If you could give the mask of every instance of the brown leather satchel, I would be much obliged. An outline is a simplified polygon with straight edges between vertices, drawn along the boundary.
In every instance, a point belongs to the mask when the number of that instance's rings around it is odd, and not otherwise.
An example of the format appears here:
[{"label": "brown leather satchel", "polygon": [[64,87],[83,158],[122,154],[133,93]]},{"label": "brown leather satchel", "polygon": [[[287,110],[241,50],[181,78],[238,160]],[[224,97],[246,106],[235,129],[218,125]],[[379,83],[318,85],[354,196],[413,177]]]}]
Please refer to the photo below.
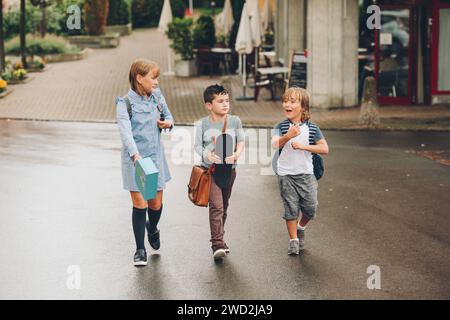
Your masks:
[{"label": "brown leather satchel", "polygon": [[194,166],[192,170],[190,180],[188,186],[188,197],[195,205],[203,207],[207,207],[209,203],[209,199],[211,182],[212,175],[211,172],[211,168],[207,168],[200,166]]},{"label": "brown leather satchel", "polygon": [[[202,166],[195,165],[192,170],[188,186],[188,196],[191,201],[196,205],[202,207],[208,207],[209,203],[210,190],[212,175],[213,165],[211,165],[209,169]],[[227,117],[225,117],[224,126],[221,133],[225,133],[227,126]]]}]

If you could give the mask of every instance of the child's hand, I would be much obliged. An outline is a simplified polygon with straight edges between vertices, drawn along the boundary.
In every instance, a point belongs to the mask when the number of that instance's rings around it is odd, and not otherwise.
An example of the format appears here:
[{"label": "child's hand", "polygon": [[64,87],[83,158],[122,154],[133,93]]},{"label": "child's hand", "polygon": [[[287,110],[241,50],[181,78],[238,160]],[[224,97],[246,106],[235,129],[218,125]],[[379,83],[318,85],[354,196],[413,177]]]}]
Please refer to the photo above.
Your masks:
[{"label": "child's hand", "polygon": [[220,156],[219,158],[214,152],[209,152],[211,153],[208,153],[207,157],[210,162],[213,163],[217,164],[221,164],[222,160],[221,162]]},{"label": "child's hand", "polygon": [[172,127],[172,123],[171,122],[167,120],[161,121],[162,120],[157,120],[158,127],[161,129],[168,129]]},{"label": "child's hand", "polygon": [[141,160],[139,159],[143,159],[142,158],[139,153],[136,153],[136,154],[132,156],[133,163],[136,164],[136,161]]},{"label": "child's hand", "polygon": [[238,158],[236,153],[233,153],[233,155],[229,157],[225,158],[225,163],[228,164],[235,164],[237,162]]},{"label": "child's hand", "polygon": [[303,150],[303,148],[304,146],[298,142],[292,142],[291,144],[293,149],[298,150]]},{"label": "child's hand", "polygon": [[294,125],[292,126],[291,126],[286,134],[286,137],[287,135],[289,139],[291,139],[299,135],[300,135],[301,131],[299,125]]}]

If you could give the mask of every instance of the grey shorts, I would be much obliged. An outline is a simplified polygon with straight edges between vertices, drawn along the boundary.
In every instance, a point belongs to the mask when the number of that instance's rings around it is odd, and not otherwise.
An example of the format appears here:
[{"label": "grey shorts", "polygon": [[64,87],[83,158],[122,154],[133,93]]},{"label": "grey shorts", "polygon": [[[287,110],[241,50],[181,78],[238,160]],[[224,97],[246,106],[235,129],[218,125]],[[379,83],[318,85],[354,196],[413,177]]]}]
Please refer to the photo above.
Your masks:
[{"label": "grey shorts", "polygon": [[314,219],[318,205],[317,194],[318,183],[314,175],[308,174],[296,175],[278,176],[278,179],[281,197],[284,205],[285,212],[283,218],[286,220],[294,220],[299,218],[300,212],[308,218],[310,219]]}]

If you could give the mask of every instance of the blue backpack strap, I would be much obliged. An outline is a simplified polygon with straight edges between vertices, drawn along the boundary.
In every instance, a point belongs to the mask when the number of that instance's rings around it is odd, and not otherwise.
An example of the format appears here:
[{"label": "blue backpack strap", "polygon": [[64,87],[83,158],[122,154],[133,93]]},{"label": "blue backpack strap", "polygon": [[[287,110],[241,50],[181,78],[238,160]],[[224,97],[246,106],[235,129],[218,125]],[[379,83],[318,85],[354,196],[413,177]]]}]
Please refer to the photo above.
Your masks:
[{"label": "blue backpack strap", "polygon": [[132,110],[131,103],[128,97],[128,95],[125,95],[123,98],[125,101],[127,107],[127,111],[129,116],[130,121],[132,117]]},{"label": "blue backpack strap", "polygon": [[309,145],[315,145],[315,143],[314,139],[316,132],[316,126],[314,125],[308,120],[307,123],[309,130]]},{"label": "blue backpack strap", "polygon": [[[317,180],[320,180],[324,173],[324,165],[322,157],[318,154],[312,153],[312,157],[314,170],[314,174]],[[316,125],[311,123],[308,119],[307,124],[309,128],[309,145],[314,145],[316,144],[314,140],[315,135],[317,131]]]}]

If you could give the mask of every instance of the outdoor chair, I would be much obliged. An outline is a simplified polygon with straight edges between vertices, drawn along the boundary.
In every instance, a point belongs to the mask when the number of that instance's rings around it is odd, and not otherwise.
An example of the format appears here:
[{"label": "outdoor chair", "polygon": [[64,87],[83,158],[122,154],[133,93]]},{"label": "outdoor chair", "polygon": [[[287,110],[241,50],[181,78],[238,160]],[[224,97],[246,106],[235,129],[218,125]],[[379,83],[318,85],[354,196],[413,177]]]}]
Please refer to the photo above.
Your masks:
[{"label": "outdoor chair", "polygon": [[207,47],[199,47],[197,53],[197,62],[198,74],[201,75],[203,70],[204,73],[205,68],[208,68],[209,74],[211,78],[214,71],[214,56],[211,52],[211,48]]}]

